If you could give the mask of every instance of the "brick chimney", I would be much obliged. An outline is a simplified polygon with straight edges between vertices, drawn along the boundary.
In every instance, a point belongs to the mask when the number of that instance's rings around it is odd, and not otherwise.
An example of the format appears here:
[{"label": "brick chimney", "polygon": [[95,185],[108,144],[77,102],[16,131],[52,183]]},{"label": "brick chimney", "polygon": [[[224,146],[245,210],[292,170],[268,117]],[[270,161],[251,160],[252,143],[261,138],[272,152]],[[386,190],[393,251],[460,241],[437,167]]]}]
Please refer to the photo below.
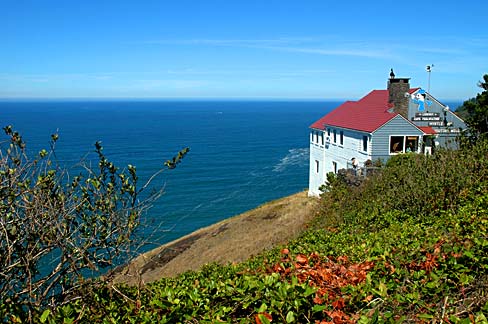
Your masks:
[{"label": "brick chimney", "polygon": [[408,119],[408,111],[409,99],[406,93],[409,93],[410,87],[409,82],[410,78],[395,78],[393,75],[388,81],[387,87],[389,92],[389,103],[393,104],[393,110],[397,113],[401,114],[404,117]]}]

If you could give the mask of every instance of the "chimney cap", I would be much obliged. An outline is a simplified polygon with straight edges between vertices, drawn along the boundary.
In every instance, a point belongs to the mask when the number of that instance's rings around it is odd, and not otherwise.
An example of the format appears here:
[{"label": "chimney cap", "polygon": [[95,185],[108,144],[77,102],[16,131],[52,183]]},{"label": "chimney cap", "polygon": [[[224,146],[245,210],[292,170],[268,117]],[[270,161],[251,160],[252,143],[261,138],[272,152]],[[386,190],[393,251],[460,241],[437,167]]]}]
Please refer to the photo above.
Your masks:
[{"label": "chimney cap", "polygon": [[390,83],[409,83],[410,78],[392,78],[388,81],[390,81]]}]

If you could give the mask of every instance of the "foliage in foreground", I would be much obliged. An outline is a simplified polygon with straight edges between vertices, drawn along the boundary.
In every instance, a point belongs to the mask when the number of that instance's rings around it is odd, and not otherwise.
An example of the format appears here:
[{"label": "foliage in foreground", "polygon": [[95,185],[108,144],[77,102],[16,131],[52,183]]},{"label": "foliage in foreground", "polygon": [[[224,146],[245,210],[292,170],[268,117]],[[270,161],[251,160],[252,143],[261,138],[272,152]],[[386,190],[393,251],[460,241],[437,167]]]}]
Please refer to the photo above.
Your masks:
[{"label": "foliage in foreground", "polygon": [[[42,150],[33,157],[26,149],[26,145],[19,133],[8,126],[4,128],[6,139],[0,142],[0,285],[1,319],[10,320],[4,314],[28,311],[35,307],[60,304],[80,297],[79,290],[86,282],[87,274],[100,274],[100,270],[117,265],[131,251],[134,231],[139,225],[141,212],[163,192],[158,189],[141,200],[139,196],[149,183],[139,188],[135,167],[131,165],[121,170],[106,158],[99,142],[95,146],[95,168],[86,163],[79,166],[80,172],[73,177],[57,164],[54,150],[58,135],[51,135],[51,150]],[[166,168],[173,168],[189,150],[185,149],[175,158],[166,162]]]},{"label": "foliage in foreground", "polygon": [[[141,288],[119,286],[98,288],[85,292],[84,298],[55,309],[39,309],[35,316],[35,322],[48,323],[98,322],[108,323],[356,323],[410,322],[463,323],[487,323],[488,304],[488,142],[481,142],[476,146],[457,151],[439,151],[434,158],[408,154],[390,160],[382,174],[358,187],[350,188],[342,186],[339,180],[330,184],[330,192],[322,197],[324,207],[317,223],[321,228],[311,229],[285,247],[273,250],[241,264],[223,266],[210,265],[197,272],[189,272],[172,279],[165,279]],[[11,311],[9,321],[21,320],[22,314],[3,305],[1,311],[4,315]]]}]

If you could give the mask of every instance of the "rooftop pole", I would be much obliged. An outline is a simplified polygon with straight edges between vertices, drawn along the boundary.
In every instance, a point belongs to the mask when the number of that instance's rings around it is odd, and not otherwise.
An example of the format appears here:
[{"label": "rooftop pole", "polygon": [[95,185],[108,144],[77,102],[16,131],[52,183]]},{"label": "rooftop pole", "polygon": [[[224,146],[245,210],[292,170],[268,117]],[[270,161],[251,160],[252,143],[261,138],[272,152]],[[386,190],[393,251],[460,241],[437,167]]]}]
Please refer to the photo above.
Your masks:
[{"label": "rooftop pole", "polygon": [[431,73],[432,69],[434,66],[434,64],[431,64],[426,66],[426,70],[428,74],[428,91],[426,92],[430,93],[430,87]]}]

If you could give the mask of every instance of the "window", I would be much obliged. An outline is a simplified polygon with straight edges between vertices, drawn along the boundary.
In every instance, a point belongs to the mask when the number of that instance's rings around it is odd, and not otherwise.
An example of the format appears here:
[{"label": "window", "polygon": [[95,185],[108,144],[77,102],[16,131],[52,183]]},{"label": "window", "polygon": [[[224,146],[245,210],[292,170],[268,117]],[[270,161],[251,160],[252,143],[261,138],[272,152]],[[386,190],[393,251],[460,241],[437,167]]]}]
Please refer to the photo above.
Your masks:
[{"label": "window", "polygon": [[416,136],[408,136],[406,137],[405,146],[405,152],[417,152],[418,148],[418,137]]},{"label": "window", "polygon": [[319,173],[319,169],[320,171],[319,166],[319,161],[317,160],[315,160],[316,173]]},{"label": "window", "polygon": [[362,144],[363,148],[363,151],[367,151],[368,145],[368,136],[363,136],[363,140]]},{"label": "window", "polygon": [[404,151],[404,136],[391,136],[390,139],[390,154],[401,153]]},{"label": "window", "polygon": [[343,131],[340,131],[340,145],[343,145],[344,143],[344,135]]},{"label": "window", "polygon": [[390,139],[390,154],[395,154],[409,152],[416,152],[418,149],[418,136],[391,136]]},{"label": "window", "polygon": [[322,131],[321,136],[321,144],[324,145],[324,134]]},{"label": "window", "polygon": [[331,162],[333,163],[333,167],[334,173],[337,173],[337,162]]},{"label": "window", "polygon": [[327,130],[329,138],[331,136],[331,132],[329,127]]},{"label": "window", "polygon": [[337,141],[337,137],[336,139],[337,135],[336,129],[335,131],[334,129],[333,138],[333,142],[336,143]]}]

